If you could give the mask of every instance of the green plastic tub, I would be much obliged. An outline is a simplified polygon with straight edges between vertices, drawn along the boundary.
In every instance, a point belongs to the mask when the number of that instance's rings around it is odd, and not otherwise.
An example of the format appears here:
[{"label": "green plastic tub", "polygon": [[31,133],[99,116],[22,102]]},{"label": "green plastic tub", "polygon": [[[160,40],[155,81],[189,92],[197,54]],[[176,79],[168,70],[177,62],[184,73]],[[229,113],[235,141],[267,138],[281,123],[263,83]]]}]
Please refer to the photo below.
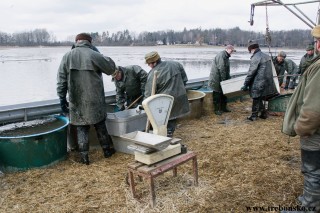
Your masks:
[{"label": "green plastic tub", "polygon": [[[69,121],[66,117],[60,116],[51,117],[53,123],[48,123],[44,124],[47,131],[38,131],[41,133],[34,133],[23,135],[19,135],[20,133],[15,133],[16,135],[5,134],[0,132],[0,170],[6,173],[7,172],[23,171],[32,168],[37,168],[46,167],[65,159],[67,155],[67,128]],[[35,129],[35,127],[31,125],[30,129]]]},{"label": "green plastic tub", "polygon": [[287,108],[288,103],[292,95],[293,94],[283,94],[285,95],[280,95],[273,98],[268,101],[268,111],[273,112],[285,112]]}]

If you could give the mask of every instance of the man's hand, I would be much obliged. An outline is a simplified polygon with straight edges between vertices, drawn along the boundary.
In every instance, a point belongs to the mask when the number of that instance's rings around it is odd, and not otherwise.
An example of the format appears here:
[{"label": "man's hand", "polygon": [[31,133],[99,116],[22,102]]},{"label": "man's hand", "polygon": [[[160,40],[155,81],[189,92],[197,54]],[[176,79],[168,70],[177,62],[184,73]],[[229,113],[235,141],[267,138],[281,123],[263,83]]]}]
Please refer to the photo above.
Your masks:
[{"label": "man's hand", "polygon": [[241,87],[241,90],[244,91],[248,91],[249,90],[248,86],[245,86],[245,85]]},{"label": "man's hand", "polygon": [[68,109],[69,105],[65,97],[64,98],[60,98],[60,104],[61,108],[64,113],[69,113],[69,107]]},{"label": "man's hand", "polygon": [[116,105],[114,111],[115,112],[117,112],[125,110],[125,106],[123,105],[120,106]]}]

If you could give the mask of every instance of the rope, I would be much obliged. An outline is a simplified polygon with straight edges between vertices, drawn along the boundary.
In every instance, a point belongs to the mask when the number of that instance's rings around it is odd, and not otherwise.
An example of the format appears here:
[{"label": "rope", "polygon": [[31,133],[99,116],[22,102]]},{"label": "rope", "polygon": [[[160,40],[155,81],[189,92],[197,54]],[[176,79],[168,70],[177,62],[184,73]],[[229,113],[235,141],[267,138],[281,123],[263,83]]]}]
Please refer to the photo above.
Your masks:
[{"label": "rope", "polygon": [[269,28],[268,14],[267,3],[266,4],[266,43],[267,41],[270,56],[272,57],[271,46],[271,36]]}]

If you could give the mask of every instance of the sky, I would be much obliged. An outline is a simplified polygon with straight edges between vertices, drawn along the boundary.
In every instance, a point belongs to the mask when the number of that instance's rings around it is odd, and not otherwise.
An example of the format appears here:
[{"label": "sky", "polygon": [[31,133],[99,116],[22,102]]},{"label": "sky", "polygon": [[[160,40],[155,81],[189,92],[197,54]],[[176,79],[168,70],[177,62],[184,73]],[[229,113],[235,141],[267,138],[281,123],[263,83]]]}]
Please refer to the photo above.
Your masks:
[{"label": "sky", "polygon": [[[73,39],[76,34],[83,32],[100,32],[106,31],[113,33],[127,29],[131,32],[137,34],[144,31],[154,31],[165,30],[183,31],[184,28],[191,29],[199,28],[204,29],[211,29],[216,28],[227,29],[238,27],[243,30],[265,32],[266,26],[266,6],[259,6],[255,8],[254,25],[250,26],[249,22],[250,18],[250,4],[263,1],[261,0],[147,0],[27,0],[1,0],[0,15],[0,32],[11,33],[23,32],[38,29],[45,29],[51,34],[55,36],[57,40],[62,41]],[[311,29],[309,27],[285,8],[281,6],[267,6],[269,29],[272,30]],[[319,3],[313,3],[296,6],[302,11],[315,23],[319,6]],[[302,2],[302,0],[281,0],[285,3],[293,3]],[[296,11],[293,7],[289,7]]]}]

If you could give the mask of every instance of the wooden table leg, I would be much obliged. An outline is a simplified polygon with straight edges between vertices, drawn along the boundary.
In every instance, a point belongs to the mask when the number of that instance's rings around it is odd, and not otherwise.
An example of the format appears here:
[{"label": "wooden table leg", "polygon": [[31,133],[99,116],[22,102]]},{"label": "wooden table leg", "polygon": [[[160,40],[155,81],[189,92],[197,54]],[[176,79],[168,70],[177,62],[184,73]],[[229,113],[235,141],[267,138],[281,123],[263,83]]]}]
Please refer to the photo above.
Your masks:
[{"label": "wooden table leg", "polygon": [[197,159],[196,155],[193,159],[193,166],[194,180],[194,185],[197,186],[198,186],[198,167],[197,163]]},{"label": "wooden table leg", "polygon": [[174,167],[173,170],[173,176],[176,177],[177,175],[177,167]]},{"label": "wooden table leg", "polygon": [[154,180],[152,176],[149,177],[150,188],[150,192],[151,198],[150,202],[152,209],[156,204],[156,196],[154,186]]},{"label": "wooden table leg", "polygon": [[129,182],[132,195],[134,198],[136,197],[135,192],[135,185],[134,180],[133,173],[130,169],[128,173],[129,173]]}]

